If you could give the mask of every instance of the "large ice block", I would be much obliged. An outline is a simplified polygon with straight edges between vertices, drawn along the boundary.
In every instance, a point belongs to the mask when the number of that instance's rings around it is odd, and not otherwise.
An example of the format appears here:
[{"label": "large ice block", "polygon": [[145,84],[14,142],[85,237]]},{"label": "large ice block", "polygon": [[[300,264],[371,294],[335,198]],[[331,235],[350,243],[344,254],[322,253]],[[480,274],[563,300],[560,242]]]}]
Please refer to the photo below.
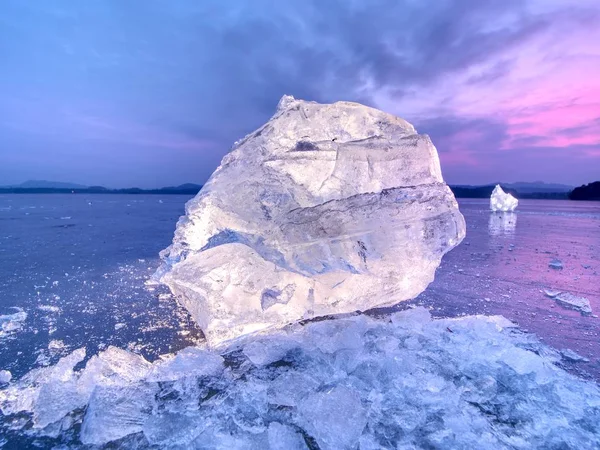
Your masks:
[{"label": "large ice block", "polygon": [[172,245],[160,254],[165,262],[160,276],[200,325],[211,345],[246,334],[278,327],[302,319],[391,305],[418,296],[432,280],[443,254],[461,242],[465,234],[465,223],[452,193],[444,182],[436,149],[428,136],[418,134],[411,124],[392,115],[355,103],[318,104],[284,96],[280,102],[276,113],[264,126],[236,143],[198,195],[186,205],[186,214],[178,223]]}]

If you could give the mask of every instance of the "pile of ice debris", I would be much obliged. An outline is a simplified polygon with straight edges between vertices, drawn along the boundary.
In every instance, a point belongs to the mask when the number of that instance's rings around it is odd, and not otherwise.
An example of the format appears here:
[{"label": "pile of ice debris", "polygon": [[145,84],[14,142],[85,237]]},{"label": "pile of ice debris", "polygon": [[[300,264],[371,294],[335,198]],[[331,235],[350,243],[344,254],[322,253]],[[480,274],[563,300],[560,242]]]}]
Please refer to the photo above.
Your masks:
[{"label": "pile of ice debris", "polygon": [[518,200],[513,196],[509,193],[504,192],[500,185],[496,185],[494,189],[490,198],[490,207],[492,211],[511,212],[515,210],[518,205]]},{"label": "pile of ice debris", "polygon": [[428,135],[418,134],[412,125],[400,118],[356,103],[344,102],[321,104],[284,96],[279,103],[276,113],[266,124],[236,143],[198,195],[186,205],[186,215],[179,221],[172,245],[162,253],[165,265],[159,275],[199,324],[211,346],[253,332],[277,328],[295,321],[392,305],[417,297],[432,280],[443,255],[461,242],[465,234],[465,223],[452,192],[443,180],[437,151]]},{"label": "pile of ice debris", "polygon": [[77,350],[52,367],[37,369],[0,391],[0,409],[4,417],[0,433],[8,443],[71,448],[82,444],[104,445],[112,443],[110,448],[297,449],[465,448],[500,449],[600,448],[600,390],[596,384],[575,378],[553,364],[561,357],[500,317],[473,317],[432,320],[427,310],[420,307],[377,319],[361,315],[292,326],[268,336],[250,336],[219,352],[192,347],[152,364],[137,355],[112,347],[88,360],[83,369],[75,369],[85,357],[84,349]]}]

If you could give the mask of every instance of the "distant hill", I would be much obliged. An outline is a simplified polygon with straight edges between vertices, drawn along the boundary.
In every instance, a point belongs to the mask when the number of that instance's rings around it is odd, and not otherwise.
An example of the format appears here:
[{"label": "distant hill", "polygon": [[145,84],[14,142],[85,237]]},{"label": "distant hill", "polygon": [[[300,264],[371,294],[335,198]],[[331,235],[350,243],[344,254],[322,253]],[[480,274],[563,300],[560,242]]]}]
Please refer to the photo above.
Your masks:
[{"label": "distant hill", "polygon": [[177,191],[188,190],[192,190],[199,191],[202,187],[202,185],[199,185],[191,183],[187,183],[175,187],[171,186],[172,187],[167,187],[161,188],[164,190]]},{"label": "distant hill", "polygon": [[587,200],[600,201],[600,180],[592,183],[580,186],[576,188],[570,193],[569,198],[573,200]]},{"label": "distant hill", "polygon": [[[456,198],[489,198],[496,184],[500,184],[504,191],[510,193],[517,198],[544,199],[567,199],[571,188],[565,185],[558,185],[542,183],[497,183],[493,184],[480,186],[462,185],[451,185],[450,187]],[[552,190],[551,186],[554,186],[556,190]],[[570,188],[565,192],[565,187]]]},{"label": "distant hill", "polygon": [[173,186],[155,189],[141,189],[136,187],[120,189],[111,189],[101,186],[86,186],[69,183],[65,183],[44,181],[30,181],[17,185],[0,187],[0,193],[36,194],[45,193],[66,193],[103,194],[155,194],[178,195],[196,195],[202,187],[202,185],[189,183],[178,186]]},{"label": "distant hill", "polygon": [[2,186],[1,188],[10,188],[33,189],[86,189],[88,186],[73,183],[63,182],[58,182],[43,180],[29,180],[17,185]]},{"label": "distant hill", "polygon": [[575,187],[567,185],[554,183],[534,182],[518,182],[514,183],[499,183],[510,188],[514,189],[522,194],[533,193],[556,192],[554,193],[563,192],[568,193]]}]

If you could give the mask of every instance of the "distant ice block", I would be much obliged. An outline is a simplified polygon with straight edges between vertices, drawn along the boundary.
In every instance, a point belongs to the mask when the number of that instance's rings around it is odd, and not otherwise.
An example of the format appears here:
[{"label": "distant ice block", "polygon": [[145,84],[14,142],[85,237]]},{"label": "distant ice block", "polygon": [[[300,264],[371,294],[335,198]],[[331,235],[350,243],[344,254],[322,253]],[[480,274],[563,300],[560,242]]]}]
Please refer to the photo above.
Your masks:
[{"label": "distant ice block", "polygon": [[490,207],[492,211],[510,212],[515,210],[518,204],[518,200],[510,194],[504,192],[500,185],[496,185],[492,193],[490,200]]},{"label": "distant ice block", "polygon": [[243,335],[281,327],[293,322],[324,315],[346,313],[391,305],[416,297],[431,282],[443,255],[461,242],[465,235],[465,223],[452,192],[443,180],[437,151],[429,137],[418,133],[411,124],[395,116],[355,103],[319,104],[284,96],[274,116],[263,126],[235,144],[197,196],[186,204],[186,215],[179,220],[172,245],[160,254],[165,263],[158,275],[198,322],[211,346]]},{"label": "distant ice block", "polygon": [[[113,347],[91,358],[82,370],[74,369],[86,355],[81,348],[53,366],[35,370],[0,391],[0,410],[12,427],[5,448],[28,448],[39,439],[60,431],[61,448],[79,448],[82,443],[106,448],[148,448],[339,449],[425,448],[460,449],[600,448],[600,388],[594,383],[579,379],[556,366],[561,357],[502,317],[473,316],[455,319],[433,319],[425,308],[414,308],[382,319],[360,315],[293,326],[267,336],[247,336],[219,352],[192,347],[151,364],[137,355]],[[562,352],[563,359],[579,359],[570,352]]]}]

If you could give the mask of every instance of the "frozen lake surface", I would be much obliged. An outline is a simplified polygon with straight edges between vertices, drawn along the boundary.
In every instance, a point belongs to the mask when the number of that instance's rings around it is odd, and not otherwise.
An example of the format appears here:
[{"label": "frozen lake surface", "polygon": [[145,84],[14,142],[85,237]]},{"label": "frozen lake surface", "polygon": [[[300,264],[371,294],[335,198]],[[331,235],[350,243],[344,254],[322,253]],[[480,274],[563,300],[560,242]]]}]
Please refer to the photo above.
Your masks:
[{"label": "frozen lake surface", "polygon": [[86,195],[0,195],[0,315],[5,317],[17,313],[26,314],[26,320],[11,326],[14,330],[0,331],[0,370],[9,370],[16,378],[36,366],[51,363],[78,347],[86,346],[90,355],[109,345],[135,350],[151,359],[192,344],[200,335],[185,311],[173,302],[166,289],[158,286],[147,286],[145,282],[158,266],[158,252],[170,244],[177,219],[183,212],[186,196]]},{"label": "frozen lake surface", "polygon": [[[546,343],[559,350],[569,349],[590,360],[578,362],[570,368],[600,380],[600,319],[594,316],[600,315],[600,203],[544,200],[520,200],[517,213],[490,213],[487,199],[459,199],[460,208],[467,222],[467,235],[463,243],[446,255],[436,274],[436,279],[416,301],[419,305],[432,306],[434,315],[455,316],[466,314],[499,314],[516,323],[523,329],[534,333]],[[589,300],[593,315],[585,315],[560,303],[547,295],[553,291],[567,292]],[[561,261],[562,269],[550,268],[552,261]]]},{"label": "frozen lake surface", "polygon": [[[200,331],[164,288],[146,283],[159,264],[158,252],[168,246],[187,197],[119,195],[0,195],[0,389],[10,374],[14,387],[0,399],[0,409],[17,413],[4,422],[0,413],[0,447],[17,448],[86,442],[101,445],[113,440],[127,446],[154,444],[169,447],[201,442],[200,448],[261,448],[279,441],[294,449],[311,442],[322,448],[335,448],[336,443],[372,448],[397,442],[434,448],[451,448],[486,441],[478,448],[527,448],[531,442],[560,444],[566,435],[572,443],[595,445],[600,402],[595,385],[574,380],[552,367],[559,366],[586,378],[600,379],[600,232],[600,203],[521,200],[516,214],[490,213],[487,200],[463,200],[459,202],[467,223],[467,237],[461,245],[446,255],[433,283],[419,298],[394,308],[400,311],[415,305],[425,306],[434,317],[458,317],[477,314],[502,315],[562,353],[553,353],[538,344],[535,336],[497,334],[495,322],[477,318],[458,323],[429,320],[421,309],[399,314],[391,327],[378,320],[354,318],[344,322],[317,322],[298,335],[280,336],[271,349],[262,339],[220,355],[187,351],[175,360],[164,362],[156,358],[202,342]],[[111,408],[108,399],[128,399],[126,415],[100,420]],[[551,436],[522,420],[542,410],[543,420],[557,431]],[[340,426],[330,418],[338,408],[357,411]],[[587,299],[591,312],[558,299],[559,291],[564,298]],[[538,409],[529,401],[526,408],[516,400],[531,392],[537,395]],[[464,440],[426,428],[438,422]],[[110,390],[106,398],[90,388],[90,379]],[[301,403],[289,385],[309,389]],[[456,373],[478,372],[480,376],[457,382]],[[213,425],[209,432],[192,424],[208,418]],[[551,415],[554,407],[572,408],[562,417]],[[490,429],[483,418],[490,416],[501,422]],[[395,402],[408,405],[396,420]],[[192,373],[205,381],[190,383],[184,373]],[[354,436],[343,425],[366,430]],[[85,410],[83,437],[77,435]],[[569,436],[569,420],[579,427]],[[113,437],[102,433],[107,427],[116,430]],[[196,373],[198,360],[208,372]],[[465,389],[477,397],[464,400]],[[332,432],[323,434],[319,420]],[[33,413],[33,426],[23,412]],[[181,433],[181,443],[168,440]],[[540,358],[556,363],[548,368]],[[448,357],[432,364],[441,353]],[[64,416],[59,425],[47,425]],[[503,392],[498,385],[512,387]],[[279,384],[281,392],[271,392]]]}]

